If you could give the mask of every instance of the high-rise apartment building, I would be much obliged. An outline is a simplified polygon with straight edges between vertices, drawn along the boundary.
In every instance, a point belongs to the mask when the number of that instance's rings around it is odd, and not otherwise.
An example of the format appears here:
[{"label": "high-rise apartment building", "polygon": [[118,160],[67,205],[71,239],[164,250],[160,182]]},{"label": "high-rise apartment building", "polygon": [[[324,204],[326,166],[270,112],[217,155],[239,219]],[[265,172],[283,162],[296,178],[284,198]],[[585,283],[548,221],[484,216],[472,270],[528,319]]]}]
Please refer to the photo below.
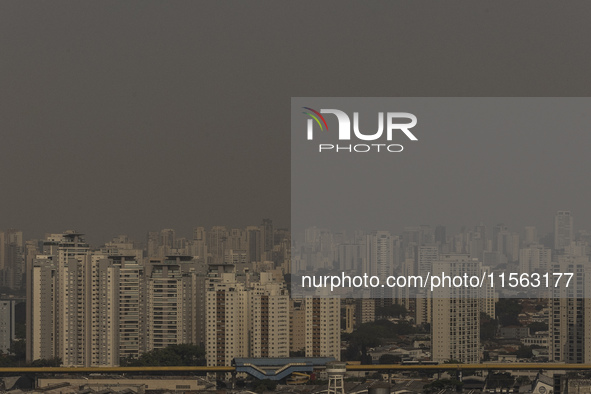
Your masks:
[{"label": "high-rise apartment building", "polygon": [[521,273],[529,273],[538,272],[543,273],[547,272],[550,267],[552,256],[552,250],[541,245],[537,244],[531,244],[526,248],[520,249],[519,260],[519,264]]},{"label": "high-rise apartment building", "polygon": [[493,251],[503,252],[504,248],[503,243],[505,235],[509,234],[508,228],[505,224],[501,223],[493,227],[493,234],[492,243]]},{"label": "high-rise apartment building", "polygon": [[234,265],[215,265],[209,275],[206,291],[206,350],[207,366],[230,366],[234,357],[248,357],[248,346],[247,293],[244,283],[237,282]]},{"label": "high-rise apartment building", "polygon": [[[480,305],[480,311],[486,314],[490,317],[494,319],[496,316],[496,304],[499,298],[494,286],[491,286],[491,282],[486,281],[480,289],[479,299]],[[486,279],[488,276],[492,271],[491,267],[487,266],[481,266],[481,270],[480,273],[485,275]]]},{"label": "high-rise apartment building", "polygon": [[206,352],[207,364],[211,366],[229,366],[235,357],[288,357],[290,349],[290,334],[289,295],[285,282],[273,273],[263,272],[257,280],[252,281],[248,273],[244,281],[238,280],[234,265],[213,265],[208,276],[206,295]]},{"label": "high-rise apartment building", "polygon": [[122,358],[137,358],[142,352],[182,343],[203,343],[204,333],[204,302],[205,264],[196,262],[192,257],[179,255],[153,259],[146,265],[138,259],[136,251],[127,247],[110,245],[98,251],[91,251],[78,232],[50,235],[43,243],[42,252],[31,262],[27,292],[30,296],[31,304],[27,311],[27,360],[61,358],[64,366],[86,367],[91,366],[117,366]]},{"label": "high-rise apartment building", "polygon": [[357,327],[362,324],[375,321],[375,316],[376,304],[374,299],[368,298],[361,298],[356,300],[355,319],[356,328]]},{"label": "high-rise apartment building", "polygon": [[207,244],[207,249],[212,259],[211,263],[218,264],[224,263],[224,253],[228,236],[228,232],[226,226],[213,226],[211,230],[207,234],[206,238]]},{"label": "high-rise apartment building", "polygon": [[558,261],[551,264],[551,278],[555,280],[553,273],[574,273],[567,288],[566,283],[567,277],[560,278],[564,282],[556,287],[552,286],[551,308],[549,325],[550,337],[550,360],[555,362],[578,363],[591,363],[591,305],[589,301],[591,294],[586,283],[589,279],[589,259],[585,256],[575,256],[565,255],[558,257]]},{"label": "high-rise apartment building", "polygon": [[290,302],[290,352],[305,352],[306,344],[306,312],[304,299],[292,299]]},{"label": "high-rise apartment building", "polygon": [[65,366],[90,366],[91,331],[92,325],[90,317],[97,306],[97,300],[93,300],[91,294],[93,286],[97,288],[97,282],[90,280],[92,270],[90,248],[81,237],[82,234],[71,231],[63,234],[52,234],[44,241],[42,254],[34,259],[28,273],[28,292],[31,296],[31,305],[27,312],[27,332],[28,345],[27,359],[31,361],[37,359],[48,359],[60,357]]},{"label": "high-rise apartment building", "polygon": [[[439,247],[436,245],[424,245],[422,246],[417,246],[415,254],[415,269],[414,274],[418,275],[425,276],[429,273],[433,273],[433,263],[439,259]],[[416,295],[415,308],[415,320],[416,324],[430,323],[432,319],[431,293],[429,289],[423,289],[420,293]]]},{"label": "high-rise apartment building", "polygon": [[[443,362],[450,360],[466,363],[476,363],[480,361],[480,298],[479,288],[446,286],[437,288],[433,291],[432,308],[432,357],[434,361]],[[439,260],[433,263],[435,272],[453,276],[471,275],[481,276],[481,263],[467,255],[456,254],[442,255]]]},{"label": "high-rise apartment building", "polygon": [[0,300],[0,352],[6,354],[9,352],[12,343],[15,339],[15,300]]},{"label": "high-rise apartment building", "polygon": [[118,289],[118,335],[119,359],[136,358],[146,351],[145,335],[146,329],[146,315],[145,290],[146,284],[145,271],[144,267],[138,259],[134,256],[118,255],[120,256],[109,256],[117,270],[115,277],[118,281],[117,285]]},{"label": "high-rise apartment building", "polygon": [[119,267],[115,266],[107,255],[95,254],[90,254],[90,272],[81,272],[80,276],[90,284],[85,291],[85,296],[81,293],[75,294],[70,298],[79,303],[85,299],[84,321],[84,335],[88,344],[88,349],[82,348],[80,357],[84,357],[83,362],[73,360],[66,365],[108,367],[119,363],[119,301]]},{"label": "high-rise apartment building", "polygon": [[89,353],[90,305],[91,298],[89,293],[91,284],[90,277],[91,273],[89,245],[81,238],[82,234],[71,232],[64,233],[58,244],[56,266],[57,271],[55,292],[56,348],[56,356],[61,358],[64,366],[89,366],[90,351]]},{"label": "high-rise apartment building", "polygon": [[437,225],[435,228],[434,234],[434,238],[435,242],[439,245],[443,245],[447,242],[446,231],[446,227],[442,225]]},{"label": "high-rise apartment building", "polygon": [[531,244],[537,244],[538,240],[537,228],[534,226],[526,226],[524,230],[524,238],[523,242],[525,246],[529,246]]},{"label": "high-rise apartment building", "polygon": [[11,289],[21,289],[23,285],[23,276],[25,268],[25,252],[23,240],[23,234],[20,230],[10,229],[4,232],[0,232],[0,286],[7,287]]},{"label": "high-rise apartment building", "polygon": [[305,298],[306,322],[306,357],[333,357],[338,360],[340,359],[340,340],[341,336],[340,321],[340,299],[336,298],[321,297]]},{"label": "high-rise apartment building", "polygon": [[262,249],[263,242],[260,227],[254,226],[249,226],[246,228],[247,246],[247,254],[249,262],[261,262],[264,252]]},{"label": "high-rise apartment building", "polygon": [[192,256],[168,256],[162,259],[150,259],[146,266],[146,351],[160,349],[174,344],[193,343],[198,344],[202,342],[202,335],[200,327],[197,321],[197,315],[202,307],[199,296],[203,283],[199,274],[205,269],[205,265],[194,261]]},{"label": "high-rise apartment building", "polygon": [[249,357],[289,357],[290,345],[289,327],[290,322],[289,315],[289,296],[286,283],[271,272],[261,272],[259,280],[248,285],[248,322],[250,342]]},{"label": "high-rise apartment building", "polygon": [[343,243],[338,245],[336,253],[339,264],[339,269],[345,272],[358,272],[362,269],[363,265],[363,261],[366,257],[366,244]]},{"label": "high-rise apartment building", "polygon": [[[273,250],[274,242],[274,231],[273,224],[271,219],[263,219],[263,222],[261,226],[262,246],[263,252],[268,253]],[[270,259],[270,256],[267,256],[267,259]]]},{"label": "high-rise apartment building", "polygon": [[204,227],[197,227],[193,229],[193,233],[194,251],[193,255],[197,257],[201,261],[207,262],[208,255],[207,246],[207,233]]},{"label": "high-rise apartment building", "polygon": [[[363,272],[373,276],[377,276],[382,278],[386,278],[394,274],[394,262],[393,239],[390,233],[386,231],[375,231],[366,236],[366,254],[365,265]],[[393,298],[393,293],[392,288],[386,287],[377,287],[372,289],[372,298],[381,299],[389,299]]]},{"label": "high-rise apartment building", "polygon": [[[234,357],[242,356],[265,357],[288,357],[290,352],[289,295],[281,271],[273,271],[273,261],[260,262],[253,266],[259,274],[248,274],[249,255],[249,231],[216,226],[208,233],[202,228],[195,229],[193,240],[176,238],[174,230],[166,229],[148,235],[148,258],[125,236],[118,236],[97,250],[92,250],[79,233],[73,231],[50,235],[42,242],[27,242],[27,299],[27,356],[28,360],[60,358],[64,367],[117,366],[123,359],[136,358],[144,352],[177,344],[190,343],[207,346],[212,344],[210,327],[214,326],[216,350],[211,353],[215,364],[229,365]],[[256,257],[262,256],[264,244],[261,231],[266,228],[267,241],[274,242],[271,221],[265,221],[264,226],[251,228],[254,235]],[[207,261],[226,258],[242,266],[246,274],[223,271],[231,265],[213,265],[210,271]],[[187,255],[186,250],[202,253]]]},{"label": "high-rise apartment building", "polygon": [[57,322],[56,310],[57,288],[57,260],[56,256],[48,255],[39,255],[32,263],[30,270],[27,274],[27,279],[30,308],[27,308],[27,321],[26,325],[27,331],[27,361],[31,362],[38,359],[51,359],[57,356]]},{"label": "high-rise apartment building", "polygon": [[574,221],[570,211],[558,211],[555,216],[554,221],[554,249],[559,250],[569,246],[574,239]]}]

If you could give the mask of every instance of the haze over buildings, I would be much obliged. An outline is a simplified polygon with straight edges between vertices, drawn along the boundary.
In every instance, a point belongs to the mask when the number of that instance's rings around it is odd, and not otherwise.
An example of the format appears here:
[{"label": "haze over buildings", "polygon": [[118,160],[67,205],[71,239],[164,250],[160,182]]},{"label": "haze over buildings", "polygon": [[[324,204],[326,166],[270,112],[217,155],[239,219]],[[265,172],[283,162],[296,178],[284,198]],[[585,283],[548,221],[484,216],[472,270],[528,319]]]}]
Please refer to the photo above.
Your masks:
[{"label": "haze over buildings", "polygon": [[[591,246],[589,231],[572,229],[570,243],[557,250],[553,245],[555,237],[548,235],[540,237],[532,226],[523,229],[523,235],[502,224],[495,225],[490,233],[482,223],[454,234],[443,225],[423,225],[408,227],[399,235],[381,230],[349,233],[317,228],[308,228],[301,241],[292,240],[289,230],[276,228],[271,220],[265,219],[257,226],[233,228],[217,225],[210,228],[196,227],[189,238],[181,237],[173,228],[147,233],[145,249],[122,234],[98,248],[90,246],[79,232],[71,231],[49,235],[43,240],[17,240],[6,245],[25,244],[25,248],[4,248],[20,252],[14,272],[25,272],[20,281],[10,281],[13,291],[27,290],[27,357],[29,361],[59,357],[66,366],[111,366],[149,351],[183,343],[202,344],[207,351],[207,365],[230,365],[235,357],[289,357],[292,353],[314,357],[341,357],[341,332],[351,333],[362,325],[383,319],[382,312],[393,305],[399,305],[409,312],[410,324],[416,327],[430,327],[430,352],[419,356],[441,362],[449,359],[478,363],[483,356],[479,333],[482,317],[491,318],[497,316],[498,289],[491,287],[425,290],[418,294],[404,287],[364,289],[354,294],[353,299],[339,299],[339,292],[329,293],[327,288],[317,288],[311,298],[301,297],[289,286],[303,273],[320,269],[326,272],[367,272],[375,276],[408,275],[443,272],[481,276],[497,273],[508,267],[518,273],[573,272],[578,275],[570,288],[535,292],[537,298],[550,298],[547,320],[550,332],[528,340],[548,344],[547,358],[556,361],[581,362],[591,355],[585,334],[590,328],[585,281]],[[0,326],[2,337],[14,337],[14,324]],[[13,320],[10,303],[2,311]],[[559,211],[561,215],[572,217],[570,211]],[[8,230],[6,234],[22,234],[16,230]]]},{"label": "haze over buildings", "polygon": [[[571,118],[583,120],[571,127],[549,121],[547,129],[514,127],[518,110],[493,115],[505,123],[491,131],[478,127],[462,136],[451,133],[456,125],[419,136],[422,148],[380,177],[361,173],[322,208],[338,207],[339,196],[363,189],[363,182],[382,182],[396,191],[396,202],[386,199],[395,221],[382,215],[383,225],[348,229],[336,220],[316,224],[322,241],[291,242],[290,226],[289,99],[294,96],[376,97],[569,96],[588,97],[589,41],[589,5],[539,2],[464,3],[459,7],[429,2],[341,2],[305,3],[180,2],[172,5],[150,1],[40,4],[21,1],[0,4],[1,67],[0,144],[0,228],[9,229],[0,235],[0,287],[13,294],[27,288],[29,359],[58,355],[67,363],[79,365],[116,365],[121,359],[174,343],[209,341],[219,357],[207,362],[227,364],[232,356],[243,355],[285,354],[285,348],[306,354],[339,354],[340,327],[350,332],[382,320],[385,308],[402,304],[410,314],[387,320],[424,328],[436,318],[458,330],[436,357],[485,358],[495,353],[475,337],[476,320],[458,321],[476,313],[473,297],[460,304],[445,303],[434,309],[431,297],[413,300],[406,291],[391,291],[391,298],[339,300],[344,322],[340,321],[335,299],[290,300],[289,341],[286,345],[284,300],[291,269],[320,265],[330,271],[367,265],[373,272],[410,274],[430,268],[446,255],[476,271],[475,258],[485,273],[505,265],[517,272],[583,269],[589,258],[591,211],[588,201],[588,106],[575,110]],[[548,330],[511,340],[537,345],[535,357],[571,362],[589,360],[589,319],[584,287],[578,282],[571,293],[557,294],[539,311],[528,310],[520,322],[549,323]],[[14,298],[0,301],[0,351],[15,337]],[[418,361],[433,357],[430,341],[419,348],[376,349],[370,354],[377,363],[381,352]],[[487,291],[479,308],[494,317],[494,295]],[[546,376],[536,376],[531,388],[555,389]],[[567,386],[571,391],[588,389],[590,382],[576,379]],[[502,335],[524,335],[525,327],[503,327]],[[215,293],[215,309],[205,309],[203,301]],[[259,222],[261,217],[274,217],[274,226]],[[87,234],[63,233],[63,229],[77,229]],[[399,390],[413,391],[407,381]],[[213,269],[228,263],[227,271]]]}]

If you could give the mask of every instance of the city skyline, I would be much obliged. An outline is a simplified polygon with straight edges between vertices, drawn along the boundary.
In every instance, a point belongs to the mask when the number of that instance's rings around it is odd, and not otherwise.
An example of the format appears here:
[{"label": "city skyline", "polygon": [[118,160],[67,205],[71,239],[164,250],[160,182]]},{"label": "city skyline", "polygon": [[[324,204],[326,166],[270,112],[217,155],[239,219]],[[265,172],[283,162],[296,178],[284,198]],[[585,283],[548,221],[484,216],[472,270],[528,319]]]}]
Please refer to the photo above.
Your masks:
[{"label": "city skyline", "polygon": [[[55,226],[51,226],[48,231],[35,230],[30,232],[18,226],[3,226],[0,222],[0,232],[7,230],[21,232],[25,240],[44,239],[47,235],[67,231],[74,231],[82,233],[89,244],[94,247],[98,247],[120,236],[128,236],[130,240],[144,246],[151,232],[169,229],[175,231],[176,235],[181,238],[191,239],[196,228],[209,229],[220,226],[230,229],[242,229],[252,226],[260,225],[264,218],[269,218],[273,223],[274,227],[292,231],[289,225],[278,224],[270,216],[263,216],[252,221],[234,225],[213,220],[209,225],[202,224],[190,226],[168,226],[156,227],[128,232],[109,232],[100,237],[96,234],[83,228],[59,228]],[[492,229],[497,226],[504,226],[508,229],[521,235],[527,236],[528,229],[535,229],[537,238],[553,236],[551,240],[555,241],[555,230],[556,224],[551,215],[542,220],[529,220],[518,226],[507,225],[513,221],[493,220],[489,222],[477,221],[451,226],[443,222],[412,222],[407,225],[398,225],[365,228],[349,228],[334,226],[328,226],[314,225],[320,229],[324,229],[334,232],[351,232],[360,231],[364,232],[379,231],[387,231],[393,234],[401,234],[408,228],[420,226],[427,226],[435,228],[439,226],[444,226],[449,233],[460,233],[481,226],[488,229],[487,238],[491,240]],[[574,235],[582,231],[591,231],[591,221],[588,226],[577,220],[571,226]],[[566,212],[570,213],[573,211],[560,209],[549,213]],[[541,222],[546,224],[541,226],[534,225],[535,222]],[[296,237],[302,234],[295,234]]]},{"label": "city skyline", "polygon": [[[590,4],[524,0],[438,2],[272,1],[170,2],[152,1],[45,2],[0,2],[0,313],[0,366],[77,366],[73,374],[2,371],[0,391],[66,392],[239,391],[319,392],[328,385],[328,393],[382,392],[430,393],[487,391],[547,393],[591,392],[590,369],[573,374],[564,370],[591,362],[591,215],[590,196],[591,89],[587,83],[591,63]],[[405,288],[373,293],[379,298],[338,298],[326,288],[307,299],[293,296],[294,269],[309,274],[319,266],[331,273],[360,266],[372,274],[407,276],[432,269],[486,277],[502,266],[514,272],[577,273],[573,287],[555,288],[540,298],[499,298],[495,287],[423,290],[423,298],[413,299]],[[303,144],[307,119],[292,99],[307,98],[302,106],[358,111],[363,131],[374,132],[376,111],[403,111],[417,115],[416,142],[404,141],[404,149],[373,167],[364,165],[376,157],[342,153],[320,163],[306,150],[294,155],[292,136]],[[177,378],[151,370],[145,378],[107,371],[81,373],[80,366],[223,365],[227,367]],[[380,365],[400,364],[401,369],[453,361],[463,363],[500,363],[492,369],[480,371],[439,366],[440,371],[379,370]],[[385,107],[315,106],[330,99],[388,100]],[[313,136],[335,140],[336,120],[332,114]],[[310,238],[298,244],[299,231],[316,224]],[[344,361],[370,368],[360,372]],[[532,361],[536,370],[520,370]]]},{"label": "city skyline", "polygon": [[[64,365],[117,365],[122,355],[137,357],[144,352],[178,343],[206,343],[208,365],[227,365],[234,356],[265,357],[276,351],[275,356],[288,357],[289,343],[304,343],[292,333],[288,340],[288,324],[300,324],[288,319],[288,300],[294,312],[302,310],[290,300],[298,300],[302,295],[292,293],[286,274],[295,272],[290,267],[289,233],[273,228],[271,220],[265,220],[261,226],[236,231],[217,226],[206,232],[201,227],[195,230],[196,245],[193,253],[176,251],[174,232],[168,228],[154,234],[147,249],[140,250],[124,236],[93,252],[78,232],[49,235],[41,244],[27,244],[26,264],[27,268],[27,319],[35,324],[27,326],[29,360],[51,359],[60,353]],[[482,266],[482,258],[472,258],[492,248],[514,263],[519,255],[519,264],[527,270],[551,264],[531,255],[538,246],[535,235],[515,242],[505,226],[499,225],[492,230],[493,237],[484,249],[482,245],[483,227],[477,226],[472,233],[467,254],[455,235],[446,237],[440,229],[414,229],[404,236],[395,253],[393,248],[395,240],[386,232],[376,231],[367,237],[368,259],[366,263],[382,275],[383,264],[390,265],[404,252],[404,271],[418,273],[422,269],[442,270],[460,275],[465,272],[479,276],[492,268]],[[432,360],[442,362],[450,357],[465,362],[476,362],[482,358],[479,348],[480,311],[495,317],[495,301],[499,297],[493,289],[461,288],[437,288],[421,302],[412,299],[408,292],[396,290],[390,295],[373,294],[375,313],[390,304],[397,304],[414,314],[416,328],[432,320]],[[337,340],[339,305],[351,304],[326,290],[310,298],[311,305],[305,302],[307,330],[306,355],[339,357]],[[569,267],[574,262],[582,269],[588,264],[591,242],[588,235],[585,241],[556,246],[564,251],[551,262],[563,271],[575,272]],[[583,300],[585,273],[577,278],[577,289],[554,290],[552,311],[568,313],[557,299],[577,299],[585,309],[590,305]],[[308,313],[330,305],[325,317],[332,319],[332,328],[322,334],[313,322],[321,316]],[[354,307],[344,307],[342,317],[352,313],[363,322],[366,314],[361,303]],[[258,336],[261,328],[270,332],[259,337],[260,343],[254,347],[246,340],[247,330]],[[442,338],[460,321],[458,337]],[[6,245],[23,242],[21,235],[13,232]],[[555,219],[559,224],[571,212],[557,211]],[[566,239],[573,239],[572,229],[568,225],[562,235]],[[325,239],[320,251],[330,252],[330,239]],[[332,249],[335,258],[344,263],[340,251]],[[580,323],[586,330],[591,326],[590,320]],[[323,339],[312,344],[319,332]],[[332,244],[348,244],[345,238]],[[558,360],[563,351],[556,345]],[[54,327],[54,332],[42,329],[50,325]],[[310,244],[315,243],[312,230]],[[515,248],[530,255],[514,252]],[[250,314],[259,314],[252,321]]]}]

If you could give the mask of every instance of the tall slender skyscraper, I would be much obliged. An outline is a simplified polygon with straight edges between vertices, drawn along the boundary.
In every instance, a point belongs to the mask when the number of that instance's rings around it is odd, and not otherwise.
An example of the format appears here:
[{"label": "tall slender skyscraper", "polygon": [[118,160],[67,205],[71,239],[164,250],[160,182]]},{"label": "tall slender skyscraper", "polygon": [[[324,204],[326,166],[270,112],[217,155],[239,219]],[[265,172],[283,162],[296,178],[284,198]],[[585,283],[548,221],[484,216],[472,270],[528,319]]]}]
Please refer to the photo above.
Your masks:
[{"label": "tall slender skyscraper", "polygon": [[340,341],[341,337],[340,322],[340,298],[315,297],[305,298],[306,320],[306,357],[333,357],[338,360],[340,359]]},{"label": "tall slender skyscraper", "polygon": [[566,284],[567,277],[562,277],[557,287],[552,286],[551,311],[549,326],[550,336],[550,360],[555,362],[578,363],[591,363],[591,304],[590,299],[591,295],[586,284],[589,279],[589,260],[587,256],[578,256],[564,255],[558,257],[558,262],[551,264],[551,274],[554,281],[555,279],[552,273],[574,273],[568,288]]},{"label": "tall slender skyscraper", "polygon": [[574,241],[574,232],[573,217],[570,211],[558,211],[554,219],[554,249],[557,250],[563,249],[571,244],[572,241]]},{"label": "tall slender skyscraper", "polygon": [[[374,231],[366,237],[366,257],[364,271],[370,275],[374,275],[383,278],[393,275],[394,271],[393,240],[391,234],[386,231]],[[385,299],[389,299],[393,298],[392,288],[385,287],[372,288],[372,298]]]},{"label": "tall slender skyscraper", "polygon": [[25,265],[25,255],[22,231],[10,229],[4,232],[0,232],[0,286],[7,287],[13,289],[21,289]]},{"label": "tall slender skyscraper", "polygon": [[29,281],[31,300],[31,306],[27,320],[28,339],[30,340],[27,357],[29,361],[59,357],[65,366],[89,366],[88,349],[91,323],[89,319],[91,307],[90,287],[94,283],[89,280],[92,271],[90,259],[89,247],[78,232],[69,231],[63,234],[52,234],[43,242],[43,254],[36,257],[32,264]]},{"label": "tall slender skyscraper", "polygon": [[536,244],[538,241],[537,228],[534,226],[526,226],[524,230],[524,238],[523,242],[525,246],[529,246],[531,244]]},{"label": "tall slender skyscraper", "polygon": [[263,222],[261,226],[261,230],[263,246],[263,250],[265,253],[273,251],[274,241],[274,229],[273,224],[271,219],[263,219]]},{"label": "tall slender skyscraper", "polygon": [[[433,271],[433,263],[439,259],[439,247],[436,245],[417,246],[417,250],[415,254],[415,269],[414,274],[424,276]],[[431,312],[432,310],[432,297],[429,289],[422,289],[417,296],[415,303],[415,320],[417,324],[431,323],[432,318]]]},{"label": "tall slender skyscraper", "polygon": [[[480,295],[480,288],[447,286],[436,288],[433,293],[432,308],[432,357],[434,361],[442,362],[450,360],[466,363],[478,363],[480,359],[480,317],[481,303],[479,299]],[[467,255],[458,254],[442,255],[439,260],[433,263],[435,273],[444,273],[452,277],[458,275],[481,276],[481,263]]]}]

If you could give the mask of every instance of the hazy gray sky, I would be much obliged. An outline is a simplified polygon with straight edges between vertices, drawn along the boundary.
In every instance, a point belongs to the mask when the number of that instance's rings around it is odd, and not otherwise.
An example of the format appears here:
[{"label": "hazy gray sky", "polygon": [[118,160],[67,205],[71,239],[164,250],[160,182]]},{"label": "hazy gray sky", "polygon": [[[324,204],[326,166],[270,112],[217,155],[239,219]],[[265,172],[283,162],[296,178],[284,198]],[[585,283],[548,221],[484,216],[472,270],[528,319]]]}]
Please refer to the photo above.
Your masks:
[{"label": "hazy gray sky", "polygon": [[[263,217],[272,217],[278,226],[290,225],[290,97],[318,96],[588,96],[591,61],[591,6],[590,2],[504,1],[383,1],[363,2],[341,1],[248,1],[165,1],[38,2],[26,1],[0,2],[0,228],[16,227],[25,230],[27,238],[76,227],[96,242],[123,232],[140,240],[147,231],[170,227],[188,235],[193,226],[258,224]],[[591,208],[585,207],[575,215],[591,217]]]}]

